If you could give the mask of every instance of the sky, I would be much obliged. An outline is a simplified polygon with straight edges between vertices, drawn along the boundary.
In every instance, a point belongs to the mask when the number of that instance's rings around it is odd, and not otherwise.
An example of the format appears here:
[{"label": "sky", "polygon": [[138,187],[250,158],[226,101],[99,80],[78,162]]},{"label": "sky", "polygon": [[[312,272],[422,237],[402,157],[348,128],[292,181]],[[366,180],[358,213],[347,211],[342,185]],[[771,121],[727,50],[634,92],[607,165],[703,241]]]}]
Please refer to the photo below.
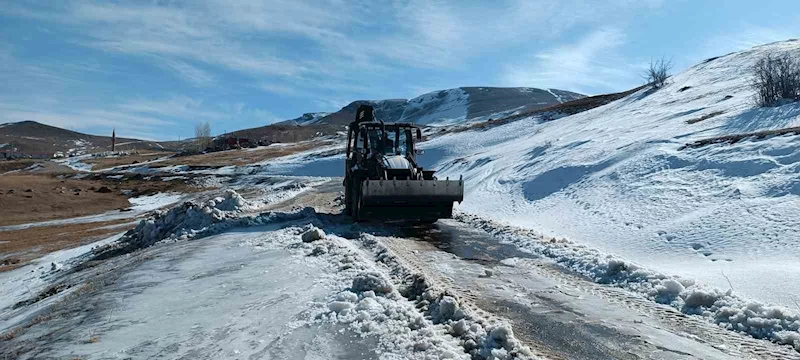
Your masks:
[{"label": "sky", "polygon": [[209,122],[215,134],[296,118],[307,112],[332,112],[357,99],[413,98],[427,92],[463,86],[519,86],[562,89],[590,95],[627,90],[643,83],[641,75],[649,61],[663,57],[672,61],[675,73],[707,58],[766,43],[800,37],[800,13],[795,0],[776,1],[604,0],[397,1],[289,0],[146,0],[130,1],[70,0],[56,1],[0,0],[0,123],[30,120],[93,134],[108,135],[114,127],[118,136],[162,140],[192,137],[196,123]]}]

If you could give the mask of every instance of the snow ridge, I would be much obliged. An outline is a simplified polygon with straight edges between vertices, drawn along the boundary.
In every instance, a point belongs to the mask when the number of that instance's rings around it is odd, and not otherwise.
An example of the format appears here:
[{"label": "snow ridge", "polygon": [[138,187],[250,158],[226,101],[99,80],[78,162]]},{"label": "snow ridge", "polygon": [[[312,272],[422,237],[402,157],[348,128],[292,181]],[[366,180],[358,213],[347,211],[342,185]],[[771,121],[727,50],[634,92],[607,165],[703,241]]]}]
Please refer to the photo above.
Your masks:
[{"label": "snow ridge", "polygon": [[639,266],[630,262],[572,242],[562,238],[546,238],[532,231],[502,224],[467,213],[460,212],[453,215],[456,220],[472,225],[524,250],[551,259],[565,268],[588,277],[598,283],[617,286],[630,290],[658,303],[669,305],[686,314],[702,316],[726,329],[747,334],[759,339],[767,339],[779,344],[794,346],[795,350],[800,351],[800,314],[784,307],[767,305],[757,301],[748,300],[734,294],[731,288],[726,291],[695,283],[694,280],[665,275]]},{"label": "snow ridge", "polygon": [[120,255],[151,246],[157,243],[167,241],[180,241],[212,235],[234,227],[254,226],[306,217],[313,213],[313,208],[305,208],[296,212],[269,212],[254,216],[241,216],[241,212],[255,207],[233,190],[226,190],[225,195],[204,202],[188,201],[167,211],[157,211],[152,218],[140,221],[137,227],[125,233],[119,241],[97,249],[93,253],[101,259]]},{"label": "snow ridge", "polygon": [[[317,316],[321,321],[347,325],[350,329],[363,336],[378,336],[384,351],[420,359],[485,359],[500,360],[533,358],[531,351],[515,338],[510,325],[503,323],[492,324],[466,308],[453,295],[432,285],[424,274],[413,272],[391,253],[381,242],[379,237],[363,233],[356,241],[346,241],[347,246],[362,245],[347,250],[335,245],[330,241],[347,240],[334,236],[315,242],[316,246],[311,252],[311,256],[335,256],[334,263],[340,264],[340,272],[345,272],[352,279],[349,287],[331,297],[326,305],[327,309]],[[307,226],[309,232],[315,227]]]}]

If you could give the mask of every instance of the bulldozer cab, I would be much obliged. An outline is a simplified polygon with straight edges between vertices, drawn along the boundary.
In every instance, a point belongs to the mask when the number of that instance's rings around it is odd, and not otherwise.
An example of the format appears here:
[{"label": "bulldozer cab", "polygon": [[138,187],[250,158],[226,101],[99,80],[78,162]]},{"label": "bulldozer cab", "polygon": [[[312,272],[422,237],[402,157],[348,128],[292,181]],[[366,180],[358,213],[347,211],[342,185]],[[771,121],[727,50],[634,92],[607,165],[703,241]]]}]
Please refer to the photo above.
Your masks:
[{"label": "bulldozer cab", "polygon": [[347,159],[359,158],[362,156],[373,157],[379,154],[384,156],[399,155],[412,159],[416,159],[415,142],[421,139],[421,129],[415,125],[402,123],[392,124],[386,124],[375,117],[373,107],[366,105],[361,105],[357,112],[355,121],[351,123],[349,127],[346,154]]},{"label": "bulldozer cab", "polygon": [[356,128],[351,130],[348,139],[347,157],[350,158],[353,153],[359,153],[367,155],[374,155],[378,154],[387,155],[400,155],[415,158],[416,154],[415,149],[415,143],[421,138],[419,129],[415,126],[400,124],[392,124],[388,125],[372,123],[362,123]]}]

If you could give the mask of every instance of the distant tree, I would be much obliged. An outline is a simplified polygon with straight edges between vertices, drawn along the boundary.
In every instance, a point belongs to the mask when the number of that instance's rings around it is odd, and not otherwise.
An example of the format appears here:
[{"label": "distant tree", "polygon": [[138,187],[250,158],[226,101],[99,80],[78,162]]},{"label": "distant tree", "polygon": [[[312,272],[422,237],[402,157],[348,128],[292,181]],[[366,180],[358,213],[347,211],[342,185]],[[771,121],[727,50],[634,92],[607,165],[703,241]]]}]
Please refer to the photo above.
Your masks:
[{"label": "distant tree", "polygon": [[199,151],[203,151],[210,145],[211,141],[211,126],[207,121],[202,123],[198,123],[195,128],[195,136]]},{"label": "distant tree", "polygon": [[751,86],[755,93],[755,101],[758,106],[765,107],[779,106],[786,102],[791,102],[800,100],[800,61],[788,53],[779,54],[769,53],[756,62],[752,69],[752,79]]},{"label": "distant tree", "polygon": [[644,73],[643,77],[648,84],[652,84],[654,88],[658,89],[664,86],[671,75],[670,73],[673,65],[671,60],[667,60],[663,57],[657,60],[651,60],[648,68]]}]

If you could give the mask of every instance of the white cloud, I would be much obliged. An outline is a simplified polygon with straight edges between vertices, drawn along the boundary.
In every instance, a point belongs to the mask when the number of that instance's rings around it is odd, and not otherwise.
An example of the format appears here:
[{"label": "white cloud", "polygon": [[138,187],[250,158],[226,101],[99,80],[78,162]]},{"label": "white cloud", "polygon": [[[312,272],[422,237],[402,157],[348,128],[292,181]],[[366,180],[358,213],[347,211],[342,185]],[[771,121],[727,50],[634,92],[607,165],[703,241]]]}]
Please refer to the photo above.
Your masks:
[{"label": "white cloud", "polygon": [[173,72],[181,78],[198,87],[206,87],[212,85],[215,81],[214,77],[211,73],[207,72],[180,60],[164,59],[159,62],[161,66],[168,69]]},{"label": "white cloud", "polygon": [[625,34],[618,29],[612,28],[604,28],[593,31],[574,43],[557,47],[549,50],[540,52],[525,61],[512,65],[507,66],[502,77],[505,84],[516,86],[531,86],[563,89],[588,93],[592,93],[591,89],[604,88],[617,89],[632,85],[638,75],[638,67],[628,63],[616,52],[625,42]]},{"label": "white cloud", "polygon": [[106,128],[110,131],[114,127],[120,137],[131,137],[136,133],[140,138],[155,139],[164,139],[164,132],[157,132],[157,128],[171,125],[173,123],[156,118],[109,111],[102,109],[91,109],[75,111],[49,111],[45,110],[39,111],[6,109],[0,103],[0,116],[7,122],[34,121],[62,128],[80,131],[92,128]]},{"label": "white cloud", "polygon": [[[415,70],[466,71],[473,60],[512,52],[525,60],[506,68],[506,84],[573,88],[615,85],[615,50],[624,39],[620,31],[605,29],[578,42],[535,53],[515,52],[522,48],[529,52],[531,43],[557,41],[572,29],[616,22],[654,4],[628,0],[599,3],[576,0],[506,0],[490,3],[451,1],[403,1],[353,2],[338,0],[213,0],[123,1],[77,0],[66,2],[41,2],[20,0],[4,8],[5,14],[39,22],[35,25],[59,30],[59,41],[92,49],[89,54],[108,61],[100,64],[60,58],[40,64],[21,63],[13,70],[0,70],[0,79],[25,89],[60,87],[44,95],[59,97],[61,106],[36,107],[32,98],[23,109],[49,121],[57,121],[59,110],[68,121],[92,118],[82,123],[100,126],[121,121],[137,122],[137,129],[160,126],[142,119],[191,122],[205,118],[225,128],[248,119],[271,121],[281,120],[271,112],[244,104],[238,106],[211,100],[216,93],[240,93],[242,89],[310,99],[307,111],[323,110],[334,111],[358,98],[380,98],[435,84],[446,84],[451,77],[421,78]],[[148,90],[131,86],[131,93],[125,93],[124,85],[92,83],[88,71],[117,74],[108,64],[118,62],[132,69],[142,61],[197,88],[186,91],[192,95],[202,94],[207,101],[172,93],[133,93]],[[112,100],[93,98],[94,86],[109,94],[118,86],[120,97],[109,96]],[[89,89],[81,104],[72,104],[71,90],[75,88]],[[4,59],[11,50],[0,48],[0,59]],[[15,94],[2,94],[5,99],[19,100]],[[99,114],[86,112],[91,108],[106,111]],[[442,87],[467,85],[456,83]],[[134,100],[117,100],[126,96]]]},{"label": "white cloud", "polygon": [[191,98],[184,96],[173,96],[165,100],[150,100],[144,99],[134,100],[118,105],[117,108],[122,111],[134,113],[156,115],[176,118],[197,119],[217,119],[226,117],[227,113],[213,108],[213,106],[207,105],[201,100]]}]

